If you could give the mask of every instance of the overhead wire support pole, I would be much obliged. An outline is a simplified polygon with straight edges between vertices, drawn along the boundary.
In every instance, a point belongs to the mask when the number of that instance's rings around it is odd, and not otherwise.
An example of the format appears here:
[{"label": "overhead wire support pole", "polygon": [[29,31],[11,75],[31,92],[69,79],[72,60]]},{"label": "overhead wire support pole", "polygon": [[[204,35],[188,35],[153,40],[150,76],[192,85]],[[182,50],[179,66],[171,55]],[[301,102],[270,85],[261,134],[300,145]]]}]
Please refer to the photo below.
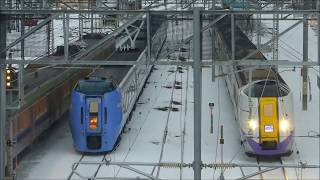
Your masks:
[{"label": "overhead wire support pole", "polygon": [[82,40],[83,38],[83,15],[79,14],[79,39]]},{"label": "overhead wire support pole", "polygon": [[[257,26],[257,49],[261,49],[261,29],[260,31],[261,25],[261,14],[257,14],[257,24],[256,22]],[[258,0],[258,6],[261,11],[262,9],[261,5],[260,0]]]},{"label": "overhead wire support pole", "polygon": [[69,51],[69,45],[68,41],[69,37],[69,14],[64,14],[63,17],[63,29],[64,45],[64,57],[65,61],[68,61]]},{"label": "overhead wire support pole", "polygon": [[[215,63],[216,54],[215,49],[216,49],[215,42],[216,38],[215,37],[215,28],[213,24],[211,27],[212,33],[211,31],[212,45],[212,82],[215,82],[215,73],[216,75],[215,68],[216,68]],[[213,9],[215,9],[215,0],[213,0],[212,10]],[[202,30],[204,30],[203,27]]]},{"label": "overhead wire support pole", "polygon": [[231,54],[232,52],[231,57],[232,55],[231,59],[234,60],[235,60],[235,23],[234,14],[231,14],[231,50],[232,50]]},{"label": "overhead wire support pole", "polygon": [[[6,17],[3,13],[2,15],[0,10],[0,179],[4,179],[5,175],[6,157],[5,159],[6,151],[6,144],[5,139],[6,133],[6,94],[5,73],[6,66],[5,62],[6,56],[6,52],[1,50],[5,49],[6,45],[6,41],[7,25]],[[0,7],[4,7],[5,3],[5,1],[0,1]]]},{"label": "overhead wire support pole", "polygon": [[201,8],[197,7],[196,6],[193,10],[193,35],[194,33],[193,40],[193,56],[194,62],[193,67],[194,71],[193,73],[194,81],[193,79],[194,85],[194,159],[193,163],[194,175],[194,179],[199,180],[201,180],[201,171],[202,167],[201,152],[201,101],[201,90],[202,82],[201,84],[202,79],[201,62],[202,46],[201,29],[202,25],[201,20]]},{"label": "overhead wire support pole", "polygon": [[[21,28],[20,26],[21,33],[21,37],[24,36],[25,32],[25,15],[22,15],[21,24],[20,22]],[[24,53],[25,42],[23,38],[21,41],[20,47],[21,45],[21,59],[24,60],[25,52]],[[21,1],[21,8],[24,8],[24,1]]]},{"label": "overhead wire support pole", "polygon": [[[318,13],[317,22],[318,28],[317,26],[318,32],[318,64],[320,67],[320,1],[318,1],[317,4]],[[317,82],[319,90],[319,105],[320,103],[320,75],[318,75]],[[319,112],[319,119],[320,117],[320,110]],[[319,130],[320,128],[320,122],[319,124]],[[319,66],[319,70],[320,72],[320,68]]]},{"label": "overhead wire support pole", "polygon": [[147,65],[146,63],[147,67],[151,62],[151,31],[150,27],[151,29],[150,24],[150,15],[149,11],[146,15],[147,27]]},{"label": "overhead wire support pole", "polygon": [[[301,68],[302,74],[302,82],[303,80],[302,89],[302,108],[303,110],[307,110],[308,100],[308,68],[305,66],[303,66],[302,70]],[[308,60],[308,22],[307,17],[308,17],[305,13],[303,16],[303,62],[307,62]]]},{"label": "overhead wire support pole", "polygon": [[[273,56],[272,60],[278,60],[278,48],[279,32],[279,14],[274,14],[273,17],[273,26],[272,33],[273,41],[272,44],[273,42],[272,50],[273,48],[272,54],[273,52]],[[274,5],[274,10],[279,10],[278,0],[276,0],[275,4]]]},{"label": "overhead wire support pole", "polygon": [[[318,1],[317,4],[318,13],[317,22],[318,28],[317,26],[318,32],[318,64],[320,67],[320,1]],[[318,85],[319,90],[320,88],[320,75],[318,75],[318,83],[317,81]],[[320,72],[320,68],[319,66],[319,70]],[[320,95],[319,93],[319,97],[320,98]],[[319,98],[319,101],[320,101],[320,99]],[[320,93],[320,91],[318,92]],[[320,111],[318,112],[320,113]],[[320,114],[319,115],[320,118]]]}]

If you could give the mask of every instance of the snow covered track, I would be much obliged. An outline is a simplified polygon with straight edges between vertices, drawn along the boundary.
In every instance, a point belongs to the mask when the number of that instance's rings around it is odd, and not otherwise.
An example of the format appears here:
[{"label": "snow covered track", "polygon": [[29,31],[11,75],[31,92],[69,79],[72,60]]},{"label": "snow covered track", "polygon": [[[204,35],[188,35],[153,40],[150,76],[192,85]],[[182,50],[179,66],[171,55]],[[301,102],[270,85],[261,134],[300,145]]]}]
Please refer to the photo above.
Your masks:
[{"label": "snow covered track", "polygon": [[[74,174],[74,171],[76,171],[79,165],[79,163],[76,164],[76,165],[72,167],[72,171],[68,177],[67,180],[70,180]],[[79,161],[80,162],[81,162],[85,155],[82,155]]]},{"label": "snow covered track", "polygon": [[[280,168],[282,169],[282,172],[285,180],[288,180],[288,178],[285,167]],[[281,165],[283,165],[283,162],[280,156],[279,160]]]}]

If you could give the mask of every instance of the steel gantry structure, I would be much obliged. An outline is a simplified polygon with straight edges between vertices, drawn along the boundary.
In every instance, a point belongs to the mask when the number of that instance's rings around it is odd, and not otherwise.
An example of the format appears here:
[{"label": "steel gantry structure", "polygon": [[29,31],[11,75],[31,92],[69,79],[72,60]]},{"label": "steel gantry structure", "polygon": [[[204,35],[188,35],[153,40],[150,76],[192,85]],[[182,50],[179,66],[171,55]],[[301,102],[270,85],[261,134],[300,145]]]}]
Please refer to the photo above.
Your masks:
[{"label": "steel gantry structure", "polygon": [[[6,121],[7,117],[6,112],[8,110],[6,100],[5,77],[5,69],[8,64],[18,64],[22,67],[27,64],[43,64],[52,66],[59,65],[64,65],[66,68],[78,66],[121,65],[132,65],[138,62],[120,61],[97,61],[93,60],[87,61],[69,61],[67,54],[64,61],[32,61],[21,59],[7,58],[6,55],[8,50],[19,43],[23,44],[24,39],[43,26],[52,19],[57,18],[59,14],[63,14],[64,24],[65,28],[68,29],[68,24],[69,14],[91,14],[114,15],[131,15],[135,17],[147,16],[147,28],[150,32],[150,15],[193,15],[193,35],[187,38],[188,43],[193,39],[193,58],[187,62],[173,61],[169,61],[162,59],[155,60],[151,58],[150,51],[152,45],[149,36],[147,43],[147,54],[148,63],[158,65],[181,65],[192,66],[194,70],[194,159],[193,163],[187,164],[176,164],[174,165],[185,167],[192,167],[194,170],[194,179],[201,179],[201,169],[206,167],[211,168],[229,166],[228,164],[203,164],[201,157],[201,83],[201,69],[209,66],[246,65],[255,67],[268,66],[295,66],[302,67],[305,74],[308,67],[316,67],[320,70],[320,11],[320,1],[317,5],[317,9],[309,10],[278,10],[278,8],[271,10],[218,10],[214,9],[210,10],[201,8],[194,8],[191,10],[166,10],[156,11],[151,9],[143,10],[119,10],[93,9],[89,10],[83,9],[45,9],[41,8],[37,9],[11,9],[5,8],[5,1],[1,1],[0,8],[0,79],[0,145],[0,179],[4,179],[6,175],[11,175],[6,172],[6,151],[7,147],[6,130]],[[251,56],[241,59],[235,59],[235,40],[234,36],[235,22],[234,15],[253,14],[259,15],[266,14],[275,15],[277,21],[279,20],[278,15],[285,14],[291,14],[304,15],[301,20],[282,32],[274,32],[272,39],[262,45],[259,44],[258,49],[270,44],[276,44],[277,39],[295,27],[302,22],[304,23],[303,50],[303,61],[297,62],[286,60],[279,60],[275,54],[276,61],[246,60]],[[210,59],[202,59],[201,55],[202,49],[201,45],[202,40],[201,36],[202,32],[208,29],[208,27],[202,27],[202,23],[208,15],[221,15],[215,20],[211,21],[210,26],[214,26],[215,22],[219,21],[224,15],[231,15],[232,57],[230,60],[214,58]],[[8,16],[17,15],[17,16],[32,15],[47,15],[51,15],[40,23],[35,27],[26,33],[24,33],[14,42],[8,45],[6,40]],[[307,17],[310,15],[317,15],[318,27],[318,62],[309,62],[307,54],[308,50],[307,43],[307,27],[305,26]],[[102,162],[105,164],[113,164],[121,166],[133,165],[168,166],[168,164],[142,163],[132,163]],[[64,32],[64,39],[65,48],[68,43],[66,30]],[[319,168],[319,165],[304,166],[304,168]],[[125,30],[124,28],[115,30],[112,35]],[[234,164],[231,166],[251,166],[244,164]],[[318,86],[320,89],[320,79],[318,74]],[[64,52],[69,52],[66,47]],[[251,55],[256,53],[252,51]],[[215,73],[211,76],[215,77]]]}]

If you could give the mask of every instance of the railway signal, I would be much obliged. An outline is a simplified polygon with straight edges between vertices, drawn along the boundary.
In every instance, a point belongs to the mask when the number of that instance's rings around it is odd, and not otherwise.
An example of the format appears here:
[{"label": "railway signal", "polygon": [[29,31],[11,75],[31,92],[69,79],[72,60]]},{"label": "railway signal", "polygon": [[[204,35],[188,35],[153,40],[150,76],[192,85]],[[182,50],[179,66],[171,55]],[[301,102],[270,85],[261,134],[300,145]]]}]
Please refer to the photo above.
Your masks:
[{"label": "railway signal", "polygon": [[11,68],[6,68],[6,88],[12,88],[12,82],[14,74],[14,70]]}]

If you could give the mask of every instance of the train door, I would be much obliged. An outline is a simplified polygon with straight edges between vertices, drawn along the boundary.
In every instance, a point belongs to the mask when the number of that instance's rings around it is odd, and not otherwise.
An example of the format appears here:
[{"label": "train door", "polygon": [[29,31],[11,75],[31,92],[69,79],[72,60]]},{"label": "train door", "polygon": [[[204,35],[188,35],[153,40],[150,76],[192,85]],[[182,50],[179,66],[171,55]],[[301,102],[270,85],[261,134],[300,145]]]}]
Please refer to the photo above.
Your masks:
[{"label": "train door", "polygon": [[103,123],[102,118],[103,120],[102,113],[102,109],[101,98],[94,98],[88,97],[90,98],[86,98],[86,113],[85,115],[86,119],[85,124],[86,128],[86,132],[87,148],[90,149],[99,149],[101,148],[102,134],[102,127]]},{"label": "train door", "polygon": [[259,128],[260,134],[260,142],[263,150],[264,149],[276,149],[278,141],[279,134],[278,119],[278,115],[277,98],[275,97],[263,97],[259,99],[260,108],[259,106],[260,121],[259,124],[260,130]]}]

